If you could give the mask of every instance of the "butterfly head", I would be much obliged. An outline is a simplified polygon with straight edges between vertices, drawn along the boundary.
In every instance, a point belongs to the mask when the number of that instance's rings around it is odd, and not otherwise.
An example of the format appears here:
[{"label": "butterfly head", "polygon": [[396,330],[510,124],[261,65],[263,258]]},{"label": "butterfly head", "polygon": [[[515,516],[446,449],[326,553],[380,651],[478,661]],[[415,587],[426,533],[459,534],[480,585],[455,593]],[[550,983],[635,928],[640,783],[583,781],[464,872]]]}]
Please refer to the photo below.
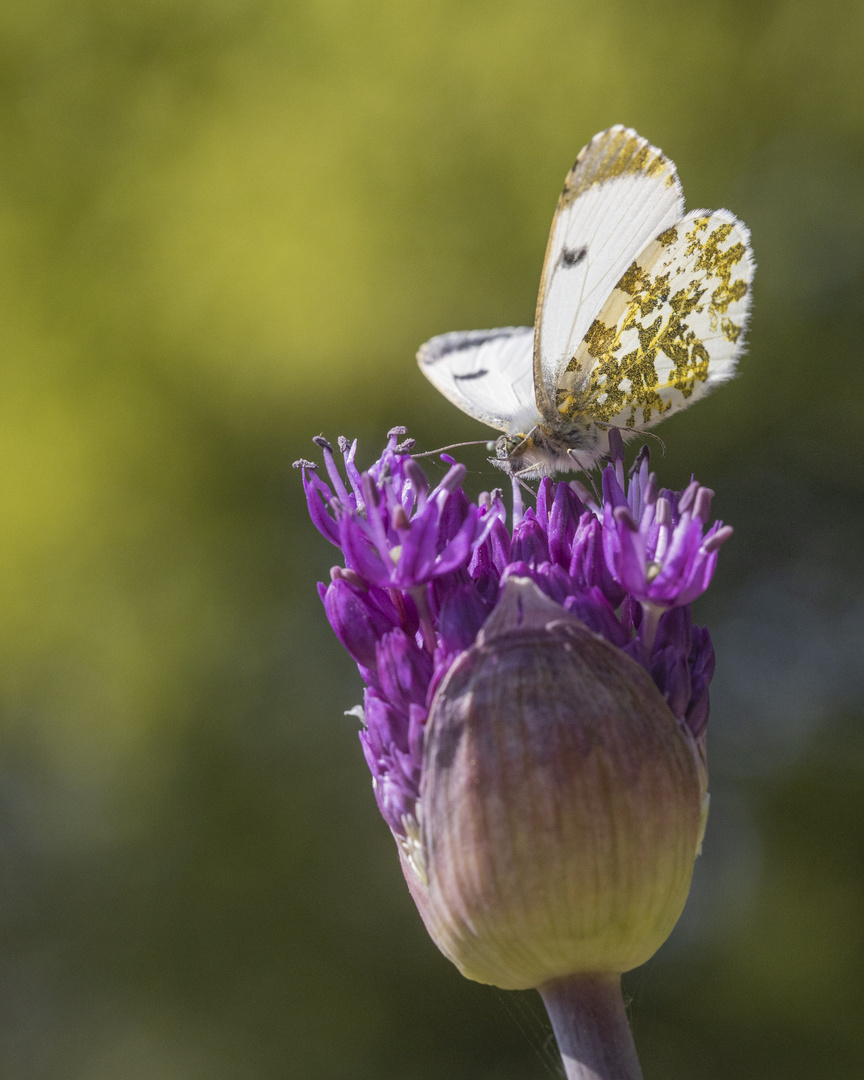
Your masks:
[{"label": "butterfly head", "polygon": [[488,458],[491,463],[509,475],[524,479],[537,479],[560,472],[587,471],[607,449],[607,442],[600,431],[592,424],[571,423],[565,425],[538,423],[526,432],[517,432],[500,436],[495,442],[486,445],[496,456]]},{"label": "butterfly head", "polygon": [[487,450],[495,453],[495,458],[489,460],[493,460],[497,463],[511,459],[516,453],[519,448],[530,440],[530,436],[523,433],[503,435],[496,440],[487,443]]}]

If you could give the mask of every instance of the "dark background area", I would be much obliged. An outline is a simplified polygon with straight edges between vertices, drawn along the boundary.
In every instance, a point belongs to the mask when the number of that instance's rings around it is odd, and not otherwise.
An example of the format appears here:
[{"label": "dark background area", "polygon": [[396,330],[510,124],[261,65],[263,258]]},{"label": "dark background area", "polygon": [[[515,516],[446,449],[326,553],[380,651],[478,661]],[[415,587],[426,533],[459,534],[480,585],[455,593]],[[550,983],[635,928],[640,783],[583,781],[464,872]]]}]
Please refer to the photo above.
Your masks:
[{"label": "dark background area", "polygon": [[[751,227],[757,262],[754,315],[740,378],[662,428],[661,482],[681,486],[692,472],[717,491],[716,512],[737,529],[695,617],[712,628],[718,657],[709,743],[713,810],[690,901],[678,929],[653,961],[625,979],[646,1079],[857,1080],[864,1072],[864,619],[862,588],[864,186],[863,6],[859,3],[642,2],[251,0],[44,1],[0,7],[0,1072],[12,1080],[536,1080],[557,1075],[538,999],[466,983],[428,940],[401,879],[392,839],[377,814],[349,709],[360,699],[360,680],[328,628],[314,590],[335,556],[308,523],[292,459],[313,454],[312,435],[358,435],[368,465],[392,424],[406,424],[425,449],[485,433],[426,385],[412,358],[421,341],[443,331],[531,322],[551,214],[567,168],[592,134],[619,121],[633,126],[677,161],[689,208],[727,206]],[[466,455],[475,491],[494,483],[479,453]]]}]

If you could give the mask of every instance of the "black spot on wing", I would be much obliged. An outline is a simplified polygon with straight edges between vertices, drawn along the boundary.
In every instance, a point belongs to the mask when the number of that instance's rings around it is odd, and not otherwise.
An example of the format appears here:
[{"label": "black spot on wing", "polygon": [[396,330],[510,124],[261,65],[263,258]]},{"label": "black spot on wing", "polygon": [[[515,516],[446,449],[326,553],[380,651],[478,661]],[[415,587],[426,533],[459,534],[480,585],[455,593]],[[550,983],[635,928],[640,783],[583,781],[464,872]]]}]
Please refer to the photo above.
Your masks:
[{"label": "black spot on wing", "polygon": [[488,373],[488,369],[482,369],[470,373],[462,374],[454,374],[453,378],[457,380],[472,380],[486,376]]},{"label": "black spot on wing", "polygon": [[492,330],[458,331],[446,333],[433,338],[422,346],[418,353],[418,360],[423,364],[431,364],[455,353],[475,349],[489,342],[501,340],[524,334],[533,334],[533,329],[524,327],[505,327]]},{"label": "black spot on wing", "polygon": [[562,266],[569,269],[581,263],[587,257],[587,246],[582,246],[577,248],[564,248],[561,253],[560,260]]},{"label": "black spot on wing", "polygon": [[502,336],[496,333],[492,332],[477,331],[463,336],[453,337],[456,339],[448,342],[448,347],[446,351],[449,353],[458,352],[479,347]]}]

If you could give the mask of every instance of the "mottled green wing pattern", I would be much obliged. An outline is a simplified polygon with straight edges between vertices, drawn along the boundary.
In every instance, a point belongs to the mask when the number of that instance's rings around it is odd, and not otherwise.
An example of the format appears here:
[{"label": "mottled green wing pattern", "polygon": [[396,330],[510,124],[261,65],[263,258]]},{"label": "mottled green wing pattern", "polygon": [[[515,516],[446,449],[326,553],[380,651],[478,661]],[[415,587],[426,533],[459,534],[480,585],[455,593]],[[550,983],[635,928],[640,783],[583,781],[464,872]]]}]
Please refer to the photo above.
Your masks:
[{"label": "mottled green wing pattern", "polygon": [[754,269],[747,228],[726,211],[695,211],[651,241],[623,274],[557,381],[556,405],[563,419],[586,419],[618,427],[642,429],[683,408],[732,375],[742,347]]},{"label": "mottled green wing pattern", "polygon": [[535,396],[539,410],[550,420],[554,419],[554,398],[562,369],[571,358],[621,275],[651,240],[683,217],[684,200],[673,162],[633,130],[618,125],[598,134],[583,148],[568,175],[554,215],[542,271],[535,321],[534,364]]}]

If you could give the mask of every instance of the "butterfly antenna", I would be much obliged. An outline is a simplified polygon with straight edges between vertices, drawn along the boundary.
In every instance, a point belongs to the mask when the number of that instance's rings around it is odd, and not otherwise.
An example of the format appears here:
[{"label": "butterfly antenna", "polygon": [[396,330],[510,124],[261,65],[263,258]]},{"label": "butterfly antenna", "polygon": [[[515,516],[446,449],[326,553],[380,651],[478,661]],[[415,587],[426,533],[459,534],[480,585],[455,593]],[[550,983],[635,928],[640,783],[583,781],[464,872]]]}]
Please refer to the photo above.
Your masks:
[{"label": "butterfly antenna", "polygon": [[640,435],[654,439],[661,447],[661,456],[665,457],[666,453],[666,447],[664,442],[660,436],[651,431],[643,430],[639,432]]},{"label": "butterfly antenna", "polygon": [[433,450],[425,452],[412,454],[412,457],[419,458],[436,455],[453,449],[476,445],[488,445],[489,439],[480,439],[453,444]]}]

